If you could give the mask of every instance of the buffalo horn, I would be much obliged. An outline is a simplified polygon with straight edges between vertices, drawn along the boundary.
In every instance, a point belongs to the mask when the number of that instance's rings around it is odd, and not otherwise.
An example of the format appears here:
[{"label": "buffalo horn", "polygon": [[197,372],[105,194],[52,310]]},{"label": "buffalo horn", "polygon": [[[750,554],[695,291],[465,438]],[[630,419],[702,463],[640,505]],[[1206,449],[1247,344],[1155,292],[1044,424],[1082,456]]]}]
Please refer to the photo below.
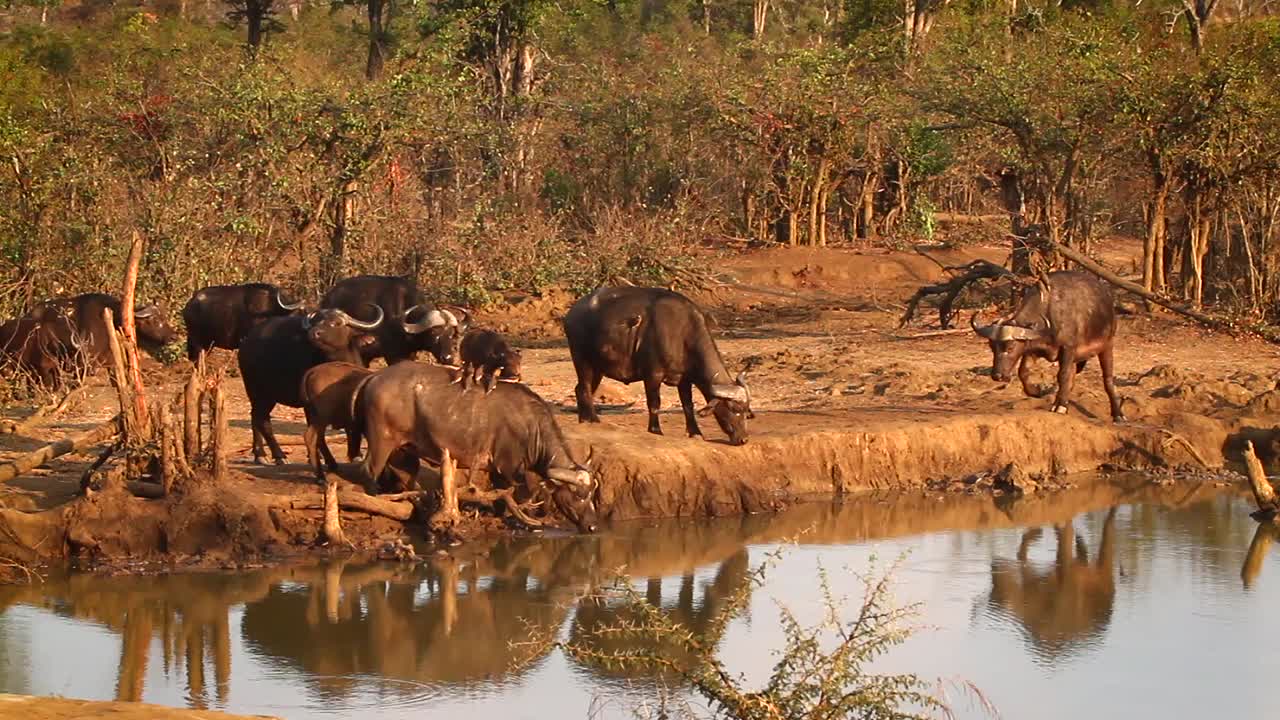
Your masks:
[{"label": "buffalo horn", "polygon": [[443,310],[441,314],[445,317],[448,327],[458,327],[459,323],[458,319],[453,313],[448,310]]},{"label": "buffalo horn", "polygon": [[406,333],[413,334],[418,334],[424,332],[433,328],[447,325],[448,321],[444,315],[439,310],[433,309],[427,313],[421,321],[414,323],[408,322],[407,318],[416,310],[422,307],[419,305],[415,305],[406,310],[402,315],[401,320],[402,325]]},{"label": "buffalo horn", "polygon": [[988,325],[978,325],[977,320],[978,313],[975,312],[970,319],[970,324],[975,333],[987,339],[994,339],[998,329],[1002,327],[1001,323],[995,323]]},{"label": "buffalo horn", "polygon": [[311,313],[303,316],[302,326],[304,330],[310,329],[313,319],[315,313]]},{"label": "buffalo horn", "polygon": [[281,308],[287,311],[293,311],[299,309],[303,306],[304,302],[300,300],[294,304],[286,304],[283,300],[282,294],[278,287],[275,290],[275,297],[278,304]]},{"label": "buffalo horn", "polygon": [[712,397],[717,398],[736,401],[745,403],[749,403],[749,392],[744,385],[736,384],[732,385],[712,385],[711,390]]},{"label": "buffalo horn", "polygon": [[134,311],[134,316],[137,318],[146,318],[152,316],[156,311],[156,307],[149,305],[148,306],[136,307]]},{"label": "buffalo horn", "polygon": [[1037,339],[1041,337],[1041,333],[1036,330],[1015,325],[1000,324],[997,339],[1003,341],[1009,341],[1013,340],[1028,341]]},{"label": "buffalo horn", "polygon": [[377,319],[367,322],[358,320],[341,310],[334,310],[344,323],[351,327],[364,330],[372,330],[377,328],[382,322],[384,318],[384,312],[380,306],[372,304],[371,305],[377,312]]},{"label": "buffalo horn", "polygon": [[566,483],[587,486],[591,484],[591,475],[587,470],[577,469],[553,468],[547,470],[547,476],[550,481],[557,483]]},{"label": "buffalo horn", "polygon": [[748,386],[746,382],[746,371],[744,370],[738,374],[735,380],[735,384],[739,386],[744,390],[746,398],[744,402],[749,406],[751,402],[751,394]]}]

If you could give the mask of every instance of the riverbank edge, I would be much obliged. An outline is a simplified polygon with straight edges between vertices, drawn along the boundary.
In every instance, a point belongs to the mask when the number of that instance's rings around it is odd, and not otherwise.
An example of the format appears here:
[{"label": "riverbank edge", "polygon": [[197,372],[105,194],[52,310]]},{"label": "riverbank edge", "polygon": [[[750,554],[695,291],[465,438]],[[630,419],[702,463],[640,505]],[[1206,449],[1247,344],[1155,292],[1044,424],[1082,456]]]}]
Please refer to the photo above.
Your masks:
[{"label": "riverbank edge", "polygon": [[703,441],[663,443],[643,453],[592,443],[597,452],[601,511],[610,520],[673,517],[720,516],[767,511],[802,500],[837,497],[865,490],[918,490],[931,480],[956,479],[976,473],[997,472],[1012,462],[1029,475],[1057,476],[1109,469],[1138,470],[1187,466],[1214,470],[1236,460],[1245,439],[1253,441],[1263,459],[1274,459],[1275,417],[1257,416],[1222,419],[1187,412],[1145,417],[1139,421],[1118,423],[1037,410],[996,414],[941,413],[923,417],[916,413],[882,419],[857,430],[819,429],[786,436],[763,436],[742,447]]},{"label": "riverbank edge", "polygon": [[230,714],[216,711],[183,709],[137,702],[93,701],[53,697],[7,694],[0,694],[0,718],[11,718],[25,720],[92,720],[96,718],[109,718],[113,720],[250,720],[283,720],[275,716],[256,715],[252,716]]}]

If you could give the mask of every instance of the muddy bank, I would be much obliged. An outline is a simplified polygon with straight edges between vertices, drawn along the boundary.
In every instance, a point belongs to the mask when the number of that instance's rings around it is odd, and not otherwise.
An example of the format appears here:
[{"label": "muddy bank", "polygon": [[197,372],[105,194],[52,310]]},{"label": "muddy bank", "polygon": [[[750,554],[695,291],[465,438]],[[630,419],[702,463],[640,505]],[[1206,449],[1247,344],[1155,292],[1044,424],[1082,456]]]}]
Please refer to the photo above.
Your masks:
[{"label": "muddy bank", "polygon": [[182,709],[139,703],[95,702],[58,698],[0,694],[0,718],[11,718],[25,720],[92,720],[98,718],[110,718],[114,720],[237,720],[250,717],[271,719],[267,716],[243,716],[211,711]]},{"label": "muddy bank", "polygon": [[610,448],[606,438],[595,438],[601,483],[601,506],[612,520],[646,517],[718,516],[775,509],[798,500],[838,496],[866,490],[919,488],[931,480],[997,471],[1012,462],[1031,475],[1049,476],[1091,471],[1106,467],[1132,469],[1198,465],[1201,460],[1212,468],[1222,467],[1243,436],[1263,443],[1272,436],[1271,423],[1260,419],[1222,420],[1191,414],[1158,416],[1119,425],[1037,411],[1002,414],[940,414],[930,417],[889,413],[854,430],[832,415],[812,414],[789,417],[792,432],[784,436],[765,435],[740,448],[712,442],[664,443],[655,448],[633,448],[624,436]]}]

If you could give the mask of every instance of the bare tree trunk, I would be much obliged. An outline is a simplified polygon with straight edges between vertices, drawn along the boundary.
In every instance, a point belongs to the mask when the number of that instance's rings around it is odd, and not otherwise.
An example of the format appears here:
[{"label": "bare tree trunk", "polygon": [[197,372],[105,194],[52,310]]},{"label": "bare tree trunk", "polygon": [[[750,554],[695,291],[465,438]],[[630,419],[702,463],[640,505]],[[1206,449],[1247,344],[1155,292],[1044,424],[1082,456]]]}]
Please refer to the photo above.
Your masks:
[{"label": "bare tree trunk", "polygon": [[1000,174],[1000,180],[1002,201],[1010,217],[1012,241],[1012,249],[1011,270],[1015,273],[1023,275],[1031,275],[1031,248],[1027,241],[1029,228],[1025,218],[1026,214],[1025,196],[1022,187],[1020,174],[1016,170],[1006,169]]},{"label": "bare tree trunk", "polygon": [[1166,233],[1168,184],[1164,173],[1157,173],[1154,179],[1155,185],[1152,198],[1147,208],[1147,231],[1143,251],[1143,287],[1152,292],[1161,292],[1165,285],[1162,259]]},{"label": "bare tree trunk", "polygon": [[[148,424],[149,417],[146,409],[145,394],[141,376],[139,358],[137,352],[138,344],[135,320],[136,287],[140,263],[143,255],[144,243],[142,236],[135,231],[132,237],[131,247],[127,262],[121,305],[121,329],[127,343],[124,348],[125,356],[128,366],[128,381],[132,387],[133,410],[138,431],[145,437],[150,435]],[[114,326],[107,325],[109,331]]]},{"label": "bare tree trunk", "polygon": [[371,81],[375,80],[381,75],[385,62],[387,51],[386,43],[387,39],[384,23],[384,13],[386,0],[366,0],[367,4],[368,24],[368,54],[366,68],[366,78]]},{"label": "bare tree trunk", "polygon": [[767,16],[770,0],[753,0],[752,38],[756,40],[760,40],[765,32]]},{"label": "bare tree trunk", "polygon": [[220,480],[226,476],[228,464],[228,455],[230,451],[228,433],[228,420],[226,409],[225,398],[221,382],[213,390],[213,428],[212,435],[213,477]]},{"label": "bare tree trunk", "polygon": [[702,0],[701,3],[704,34],[709,36],[711,27],[711,17],[710,0]]},{"label": "bare tree trunk", "polygon": [[194,463],[200,451],[200,408],[201,388],[204,382],[201,362],[196,366],[184,388],[184,449],[186,457],[189,463]]}]

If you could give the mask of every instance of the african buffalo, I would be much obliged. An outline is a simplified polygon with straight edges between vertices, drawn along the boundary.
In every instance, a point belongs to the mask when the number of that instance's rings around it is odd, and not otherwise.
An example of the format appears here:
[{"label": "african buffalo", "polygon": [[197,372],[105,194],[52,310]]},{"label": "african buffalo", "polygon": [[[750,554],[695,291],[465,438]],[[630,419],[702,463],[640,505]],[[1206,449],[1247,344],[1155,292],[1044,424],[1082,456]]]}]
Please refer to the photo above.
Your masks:
[{"label": "african buffalo", "polygon": [[534,473],[553,486],[552,496],[558,508],[585,533],[593,531],[597,522],[594,497],[597,487],[590,470],[590,457],[583,463],[576,462],[548,404],[528,387],[517,383],[499,383],[492,393],[467,392],[454,381],[452,369],[415,363],[400,363],[377,373],[363,385],[356,402],[356,415],[362,419],[368,446],[364,464],[366,478],[380,478],[392,453],[401,448],[410,449],[417,457],[439,464],[443,450],[448,450],[459,465],[473,470],[487,469],[511,487],[538,492],[543,488],[529,484],[526,473]]},{"label": "african buffalo", "polygon": [[321,299],[320,307],[341,309],[349,313],[361,312],[369,304],[378,305],[392,322],[385,323],[375,336],[375,341],[361,350],[366,363],[381,356],[390,364],[412,359],[417,351],[428,350],[439,363],[454,365],[459,338],[465,333],[469,318],[465,313],[462,322],[450,311],[437,308],[426,300],[414,283],[402,277],[363,275],[340,280]]},{"label": "african buffalo", "polygon": [[0,324],[0,364],[10,365],[22,372],[28,373],[46,387],[55,388],[60,385],[60,371],[77,356],[79,339],[66,317],[54,316],[43,321],[23,317]]},{"label": "african buffalo", "polygon": [[1111,287],[1091,274],[1079,271],[1060,271],[1051,273],[1036,285],[1027,288],[1019,305],[1011,316],[988,325],[979,324],[976,312],[969,322],[977,334],[988,339],[993,357],[992,378],[998,382],[1009,382],[1015,364],[1024,392],[1030,397],[1044,397],[1049,389],[1033,388],[1029,380],[1029,360],[1039,358],[1058,363],[1057,394],[1052,409],[1056,413],[1066,414],[1074,375],[1083,369],[1088,359],[1097,355],[1113,421],[1124,421],[1120,399],[1115,389],[1113,375],[1113,341],[1116,329],[1114,299]]},{"label": "african buffalo", "polygon": [[376,319],[365,323],[340,310],[324,309],[308,315],[272,318],[255,326],[242,341],[238,356],[239,367],[251,408],[254,461],[261,464],[264,458],[263,441],[269,444],[275,464],[284,464],[284,455],[274,435],[269,415],[278,403],[291,407],[303,407],[302,379],[307,370],[328,361],[341,361],[363,365],[359,349],[371,338],[367,333],[376,330],[384,320],[383,312],[375,307]]},{"label": "african buffalo", "polygon": [[263,283],[238,284],[205,287],[194,294],[184,307],[182,314],[187,330],[187,355],[194,364],[203,353],[217,347],[232,350],[238,349],[241,342],[253,326],[268,318],[292,314],[304,306],[302,302],[286,303],[279,288],[274,285]]},{"label": "african buffalo", "polygon": [[300,394],[308,425],[304,440],[318,479],[323,481],[325,467],[331,471],[336,470],[336,462],[325,441],[325,430],[332,426],[346,431],[348,443],[348,461],[354,461],[358,457],[361,443],[360,426],[356,419],[354,404],[358,391],[374,372],[362,366],[346,362],[326,362],[311,368],[303,374]]},{"label": "african buffalo", "polygon": [[635,287],[600,288],[575,302],[563,322],[577,376],[576,395],[580,422],[599,422],[593,398],[603,376],[625,383],[644,382],[649,418],[648,432],[662,434],[658,417],[661,384],[676,385],[685,415],[688,436],[702,437],[695,417],[692,390],[695,385],[708,403],[697,415],[713,415],[734,446],[747,442],[747,419],[755,417],[750,408],[751,395],[742,373],[733,380],[715,344],[702,311],[686,297],[666,289]]},{"label": "african buffalo", "polygon": [[[46,323],[60,317],[68,321],[76,334],[84,339],[82,347],[86,354],[99,363],[107,364],[111,362],[110,347],[103,318],[103,309],[111,309],[116,330],[121,328],[121,304],[119,298],[101,293],[88,293],[72,297],[44,301],[31,310],[25,317]],[[135,327],[139,344],[145,350],[153,352],[174,341],[178,336],[162,312],[154,305],[134,307]]]},{"label": "african buffalo", "polygon": [[522,355],[518,349],[513,349],[502,335],[493,330],[470,330],[463,336],[459,350],[464,387],[483,378],[491,391],[497,379],[519,380],[521,376]]}]

